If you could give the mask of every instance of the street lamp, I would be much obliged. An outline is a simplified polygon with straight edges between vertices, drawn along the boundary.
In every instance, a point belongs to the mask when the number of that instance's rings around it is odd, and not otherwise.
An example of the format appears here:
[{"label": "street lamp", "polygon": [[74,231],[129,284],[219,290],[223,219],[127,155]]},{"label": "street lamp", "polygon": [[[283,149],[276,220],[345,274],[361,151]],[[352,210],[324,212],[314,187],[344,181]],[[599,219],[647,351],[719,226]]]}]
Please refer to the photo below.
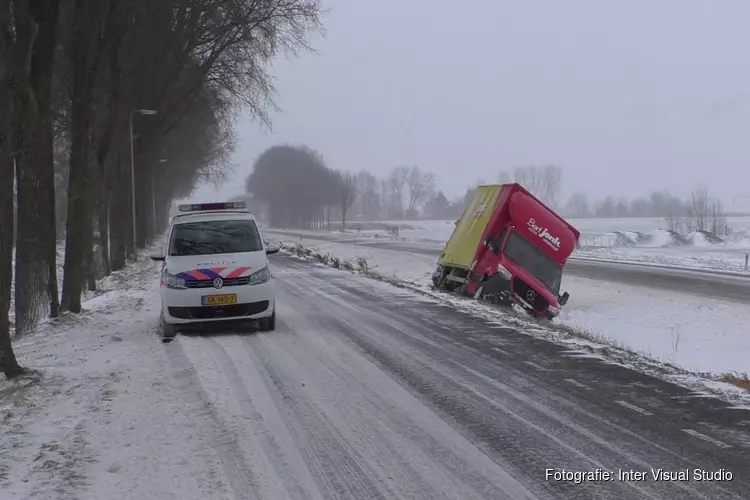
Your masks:
[{"label": "street lamp", "polygon": [[134,151],[133,124],[133,118],[134,114],[149,115],[155,115],[159,112],[149,109],[137,109],[131,111],[129,117],[130,146],[131,158],[131,186],[132,208],[132,220],[133,260],[137,260],[136,239],[136,210],[135,187]]},{"label": "street lamp", "polygon": [[[151,176],[151,190],[152,206],[153,228],[155,232],[157,229],[156,208],[155,199],[154,176],[153,172]],[[169,160],[162,158],[156,163],[162,164],[167,162]]]}]

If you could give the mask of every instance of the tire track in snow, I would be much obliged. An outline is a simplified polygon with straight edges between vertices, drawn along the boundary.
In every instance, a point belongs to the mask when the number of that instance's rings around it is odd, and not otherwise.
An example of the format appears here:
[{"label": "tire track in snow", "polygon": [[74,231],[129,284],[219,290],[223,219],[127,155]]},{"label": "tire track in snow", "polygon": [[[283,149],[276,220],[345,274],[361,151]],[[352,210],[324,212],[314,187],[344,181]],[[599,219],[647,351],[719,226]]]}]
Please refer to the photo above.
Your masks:
[{"label": "tire track in snow", "polygon": [[220,463],[230,488],[234,491],[235,498],[242,500],[259,500],[263,498],[260,494],[260,489],[252,470],[248,465],[242,452],[237,445],[235,437],[226,426],[220,415],[215,409],[197,374],[196,370],[186,355],[180,341],[164,344],[164,352],[171,370],[170,377],[175,390],[181,395],[191,414],[196,418],[203,434],[209,438],[210,444]]},{"label": "tire track in snow", "polygon": [[248,343],[255,339],[245,338],[245,345],[249,355],[260,363],[267,378],[274,389],[272,395],[277,407],[284,410],[286,425],[294,436],[307,463],[322,490],[327,493],[326,498],[388,500],[396,496],[386,486],[379,482],[373,473],[367,469],[365,462],[353,447],[343,439],[337,429],[322,412],[318,411],[306,395],[286,380],[281,369],[271,362],[271,355],[259,342]]},{"label": "tire track in snow", "polygon": [[[222,372],[235,396],[241,412],[250,420],[247,433],[252,433],[257,449],[247,451],[260,459],[252,461],[257,469],[263,469],[264,477],[274,476],[275,480],[273,486],[276,490],[274,499],[280,499],[282,494],[287,498],[305,500],[325,500],[326,496],[321,494],[300,453],[290,441],[289,433],[281,421],[281,416],[266,389],[265,375],[261,370],[260,365],[255,359],[249,358],[242,375],[237,362],[233,359],[241,347],[238,337],[205,337],[207,347],[211,349]],[[246,379],[256,377],[251,396]]]},{"label": "tire track in snow", "polygon": [[[475,377],[470,378],[445,368],[445,360],[462,359],[472,367],[483,366],[482,371],[506,381],[514,372],[496,365],[497,361],[453,341],[441,347],[435,345],[443,336],[435,324],[427,325],[412,318],[398,307],[388,307],[378,296],[379,286],[359,287],[349,279],[319,271],[312,278],[301,273],[294,282],[283,284],[293,294],[310,301],[309,311],[338,311],[329,315],[332,330],[343,332],[385,370],[394,374],[446,412],[446,418],[459,417],[459,422],[480,442],[490,443],[496,458],[515,456],[511,461],[518,463],[534,455],[528,446],[540,440],[526,436],[529,430],[522,422],[533,422],[563,439],[565,443],[585,452],[587,456],[605,459],[610,470],[629,465],[637,470],[655,463],[674,463],[678,466],[686,461],[669,450],[644,440],[636,450],[633,433],[627,432],[626,437],[606,442],[617,429],[602,421],[594,422],[574,405],[568,405],[568,417],[562,418],[551,408],[543,407],[545,395],[537,375],[526,380],[532,399],[526,401],[515,391],[500,393],[492,386]],[[717,498],[739,498],[721,486],[708,495],[687,485],[661,482],[644,485],[620,484],[631,495],[635,492],[643,498],[663,498],[664,494],[690,495],[694,498],[710,498],[715,492]],[[521,469],[527,471],[534,466],[533,461],[551,463],[558,467],[567,462],[563,455],[555,452],[558,447],[547,441],[547,455],[538,457]],[[518,425],[492,416],[493,411],[486,409],[488,399],[500,402],[516,414]],[[481,388],[482,398],[467,397],[468,387]],[[429,342],[420,342],[420,337],[428,331],[433,334]],[[356,317],[359,324],[341,325]],[[586,427],[573,424],[581,416]],[[512,427],[508,440],[497,440],[501,436],[507,434]],[[590,465],[602,464],[595,459]],[[324,281],[328,286],[320,287]]]},{"label": "tire track in snow", "polygon": [[315,405],[337,430],[342,439],[354,443],[360,455],[360,463],[365,463],[373,476],[386,483],[395,498],[432,499],[445,498],[476,499],[493,498],[515,500],[534,497],[512,477],[414,396],[395,379],[369,360],[341,334],[340,327],[323,321],[327,316],[309,314],[296,304],[294,311],[283,311],[283,317],[293,326],[291,334],[280,333],[244,339],[251,355],[268,359],[293,387],[305,386],[300,380],[307,380],[306,388],[297,389],[298,393]]},{"label": "tire track in snow", "polygon": [[[342,332],[350,326],[323,315],[305,315],[305,320],[324,330],[328,337],[336,337],[336,341],[322,340],[316,335],[298,336],[299,344],[293,348],[287,345],[285,351],[301,367],[314,362],[323,363],[331,378],[338,383],[337,389],[351,395],[343,401],[332,401],[330,406],[334,412],[340,412],[349,419],[356,420],[357,412],[367,427],[358,430],[383,454],[389,458],[382,473],[392,477],[409,477],[409,488],[414,490],[415,482],[423,481],[416,493],[400,491],[398,498],[448,498],[477,499],[492,498],[514,500],[535,497],[486,453],[472,443],[447,421],[437,414],[416,397],[411,387],[403,385],[392,373],[385,371]],[[309,352],[326,351],[325,359],[309,361]],[[398,483],[401,491],[405,485]]]}]

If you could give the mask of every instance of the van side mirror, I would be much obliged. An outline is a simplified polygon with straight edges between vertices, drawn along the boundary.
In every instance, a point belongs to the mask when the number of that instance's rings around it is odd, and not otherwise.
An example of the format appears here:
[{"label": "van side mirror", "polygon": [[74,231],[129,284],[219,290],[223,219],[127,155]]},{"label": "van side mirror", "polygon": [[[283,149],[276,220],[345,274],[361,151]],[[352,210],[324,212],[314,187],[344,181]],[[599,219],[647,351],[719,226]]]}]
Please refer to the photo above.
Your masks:
[{"label": "van side mirror", "polygon": [[565,306],[566,305],[568,301],[570,296],[568,292],[566,290],[559,298],[559,302],[561,306]]}]

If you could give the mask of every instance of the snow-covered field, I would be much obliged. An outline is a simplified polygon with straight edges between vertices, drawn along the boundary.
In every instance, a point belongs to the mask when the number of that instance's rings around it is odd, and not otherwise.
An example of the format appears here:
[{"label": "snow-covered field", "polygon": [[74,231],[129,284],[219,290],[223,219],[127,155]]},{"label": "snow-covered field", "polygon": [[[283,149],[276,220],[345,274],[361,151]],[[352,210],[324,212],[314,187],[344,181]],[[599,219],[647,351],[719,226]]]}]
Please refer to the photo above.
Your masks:
[{"label": "snow-covered field", "polygon": [[[728,372],[750,372],[750,361],[747,355],[750,350],[750,337],[746,333],[750,318],[750,308],[744,305],[668,292],[647,288],[586,279],[565,275],[562,288],[570,292],[571,298],[557,322],[590,332],[604,341],[695,372],[723,373]],[[347,260],[363,257],[380,273],[428,290],[430,278],[435,266],[435,258],[429,256],[369,247],[294,238],[289,238],[286,243],[292,245],[298,243]]]},{"label": "snow-covered field", "polygon": [[[658,218],[639,218],[605,219],[600,218],[570,219],[570,223],[581,231],[581,248],[574,253],[575,257],[657,264],[679,267],[714,269],[747,273],[746,260],[750,255],[750,217],[728,218],[727,224],[733,232],[721,241],[710,241],[703,233],[692,233],[682,237],[668,233],[666,223]],[[347,225],[347,233],[358,238],[394,238],[388,228],[398,227],[398,239],[416,243],[442,245],[450,236],[454,227],[454,221],[412,221],[352,222]]]}]

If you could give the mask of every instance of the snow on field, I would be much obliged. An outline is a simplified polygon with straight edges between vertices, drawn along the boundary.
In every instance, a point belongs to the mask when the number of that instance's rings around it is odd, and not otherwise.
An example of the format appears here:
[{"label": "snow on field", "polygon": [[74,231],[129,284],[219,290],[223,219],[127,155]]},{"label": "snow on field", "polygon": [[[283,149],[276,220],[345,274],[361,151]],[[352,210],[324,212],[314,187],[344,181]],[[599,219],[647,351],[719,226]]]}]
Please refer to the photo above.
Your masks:
[{"label": "snow on field", "polygon": [[[740,272],[750,272],[745,266],[746,258],[750,258],[750,217],[728,218],[728,225],[734,232],[722,242],[709,242],[705,235],[696,232],[685,236],[675,235],[667,231],[665,222],[658,218],[639,218],[605,219],[597,218],[569,219],[570,223],[581,231],[581,248],[574,253],[574,257],[591,258],[682,267],[713,269]],[[347,225],[347,236],[361,238],[396,238],[389,229],[398,227],[398,240],[430,245],[443,245],[454,229],[454,221],[438,221],[412,221],[352,222]]]},{"label": "snow on field", "polygon": [[[0,379],[0,500],[30,498],[72,500],[115,498],[125,499],[146,498],[171,499],[228,498],[221,492],[219,466],[201,440],[195,419],[166,382],[170,374],[157,336],[158,316],[158,265],[147,259],[141,259],[137,264],[102,281],[100,286],[104,293],[84,303],[85,312],[79,316],[67,315],[43,325],[35,332],[14,343],[20,362],[38,371],[13,381]],[[164,445],[176,451],[172,461],[157,463]]]},{"label": "snow on field", "polygon": [[[694,372],[708,372],[716,374],[733,371],[750,373],[750,361],[746,355],[750,350],[750,337],[746,333],[746,325],[750,323],[750,308],[743,305],[673,293],[641,287],[590,280],[566,275],[563,281],[563,289],[569,291],[572,297],[556,322],[588,331],[605,341]],[[363,257],[379,273],[427,289],[435,264],[435,257],[376,248],[290,238],[286,243],[292,245],[298,243],[347,260]]]}]

